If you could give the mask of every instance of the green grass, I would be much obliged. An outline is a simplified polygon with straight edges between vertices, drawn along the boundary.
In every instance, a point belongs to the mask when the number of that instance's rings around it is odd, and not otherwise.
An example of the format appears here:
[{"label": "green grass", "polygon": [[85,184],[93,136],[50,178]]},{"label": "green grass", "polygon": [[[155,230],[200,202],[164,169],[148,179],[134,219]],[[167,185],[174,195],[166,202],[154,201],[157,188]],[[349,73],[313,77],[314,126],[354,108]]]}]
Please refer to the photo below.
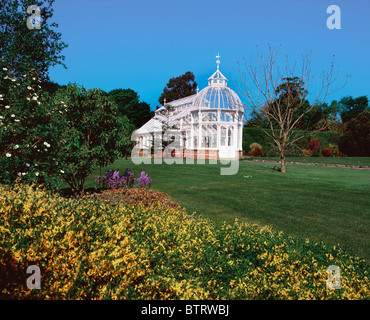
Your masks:
[{"label": "green grass", "polygon": [[[263,226],[268,225],[277,231],[282,231],[289,235],[312,240],[320,240],[333,245],[340,243],[342,247],[352,254],[362,257],[370,261],[369,221],[370,205],[370,171],[342,168],[294,165],[287,165],[288,173],[282,174],[272,169],[277,164],[241,161],[237,175],[220,176],[220,164],[190,165],[143,165],[135,165],[129,160],[119,159],[109,169],[118,169],[122,172],[127,168],[131,168],[137,177],[143,169],[153,180],[152,188],[169,194],[176,201],[185,207],[189,213],[196,212],[217,222],[239,220],[257,224]],[[318,158],[326,161],[339,159],[348,164],[367,164],[370,159],[365,158],[355,161],[349,158]],[[87,179],[86,187],[94,187],[94,176],[100,173],[96,171]],[[309,158],[310,162],[315,158]]]},{"label": "green grass", "polygon": [[[370,157],[290,157],[286,158],[287,163],[288,162],[314,163],[335,164],[343,165],[366,166],[370,166]],[[280,158],[276,157],[263,157],[259,158],[247,158],[243,160],[248,161],[252,161],[255,159],[259,160],[280,161]]]}]

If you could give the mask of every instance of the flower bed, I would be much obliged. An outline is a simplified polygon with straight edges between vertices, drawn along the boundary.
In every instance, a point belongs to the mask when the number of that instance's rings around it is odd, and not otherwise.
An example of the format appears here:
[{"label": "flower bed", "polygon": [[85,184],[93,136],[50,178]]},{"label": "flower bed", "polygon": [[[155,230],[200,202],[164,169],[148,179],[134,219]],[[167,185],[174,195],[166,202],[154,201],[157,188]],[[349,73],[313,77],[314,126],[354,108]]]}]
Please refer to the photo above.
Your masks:
[{"label": "flower bed", "polygon": [[167,194],[157,191],[151,189],[141,188],[119,188],[121,189],[106,190],[101,193],[97,193],[92,195],[93,198],[97,199],[102,202],[108,203],[111,205],[115,205],[119,204],[129,206],[136,206],[141,205],[148,206],[155,205],[159,204],[174,208],[180,207],[175,201],[171,200]]},{"label": "flower bed", "polygon": [[[113,206],[107,202],[87,197],[79,199],[67,199],[31,186],[0,186],[0,298],[33,299],[368,299],[370,290],[368,275],[368,264],[364,261],[347,255],[338,247],[329,247],[324,244],[291,238],[279,233],[274,233],[240,222],[218,226],[203,218],[189,219],[185,210],[177,206],[173,207],[167,203],[153,200],[158,194],[151,192],[143,194],[138,189],[126,197],[134,201],[132,206],[118,202]],[[30,290],[26,288],[26,267],[37,264],[41,270],[41,290]],[[326,285],[328,277],[326,270],[331,265],[338,265],[341,273],[341,290],[329,290]],[[151,200],[146,205],[144,199],[148,195]]]}]

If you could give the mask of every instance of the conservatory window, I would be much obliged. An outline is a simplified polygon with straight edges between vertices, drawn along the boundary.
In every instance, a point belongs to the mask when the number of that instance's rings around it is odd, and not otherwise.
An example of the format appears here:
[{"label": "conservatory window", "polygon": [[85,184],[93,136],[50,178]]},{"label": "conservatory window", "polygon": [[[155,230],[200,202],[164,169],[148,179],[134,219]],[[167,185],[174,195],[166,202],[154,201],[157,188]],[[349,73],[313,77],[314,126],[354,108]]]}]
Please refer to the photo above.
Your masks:
[{"label": "conservatory window", "polygon": [[217,113],[215,112],[203,112],[202,115],[202,121],[217,121]]},{"label": "conservatory window", "polygon": [[223,121],[230,122],[230,116],[229,112],[226,112],[222,111],[221,114],[221,120]]},{"label": "conservatory window", "polygon": [[192,113],[192,116],[193,122],[197,123],[198,121],[198,113],[194,113],[196,112]]},{"label": "conservatory window", "polygon": [[206,148],[207,147],[208,149],[209,145],[209,133],[207,129],[207,126],[203,125],[202,128],[202,133],[201,131],[202,137],[202,147]]},{"label": "conservatory window", "polygon": [[228,146],[232,146],[233,142],[233,127],[229,127],[228,132]]},{"label": "conservatory window", "polygon": [[217,127],[216,125],[212,125],[210,128],[211,132],[210,138],[211,137],[210,143],[210,147],[212,148],[216,148],[217,146]]},{"label": "conservatory window", "polygon": [[225,146],[226,144],[226,128],[222,126],[221,129],[221,146]]}]

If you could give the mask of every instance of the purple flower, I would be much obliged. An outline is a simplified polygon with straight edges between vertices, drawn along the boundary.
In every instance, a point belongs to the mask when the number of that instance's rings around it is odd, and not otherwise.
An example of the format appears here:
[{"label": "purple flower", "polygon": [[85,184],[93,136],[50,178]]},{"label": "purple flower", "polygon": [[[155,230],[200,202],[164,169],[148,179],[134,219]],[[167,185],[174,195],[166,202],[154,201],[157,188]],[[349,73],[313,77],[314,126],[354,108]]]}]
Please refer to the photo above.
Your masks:
[{"label": "purple flower", "polygon": [[144,187],[148,186],[149,187],[152,181],[150,177],[148,177],[148,175],[143,171],[142,170],[141,175],[137,180],[138,183],[140,187]]},{"label": "purple flower", "polygon": [[108,170],[104,177],[100,176],[96,176],[95,179],[96,183],[101,186],[108,189],[116,189],[124,187],[132,188],[136,181],[140,187],[149,187],[152,181],[150,177],[142,170],[141,175],[138,179],[135,179],[134,174],[128,167],[125,171],[124,175],[121,176],[118,170]]}]

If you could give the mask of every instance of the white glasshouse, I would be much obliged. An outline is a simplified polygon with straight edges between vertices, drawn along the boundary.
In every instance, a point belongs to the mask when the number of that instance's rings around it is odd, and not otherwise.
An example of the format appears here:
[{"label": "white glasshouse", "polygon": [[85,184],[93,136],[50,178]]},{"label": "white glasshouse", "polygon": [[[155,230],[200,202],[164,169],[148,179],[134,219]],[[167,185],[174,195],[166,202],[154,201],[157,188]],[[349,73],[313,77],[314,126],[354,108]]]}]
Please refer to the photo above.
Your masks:
[{"label": "white glasshouse", "polygon": [[193,95],[166,103],[160,108],[155,111],[155,116],[140,128],[136,132],[136,139],[138,147],[146,151],[153,150],[153,141],[162,136],[163,129],[163,125],[166,121],[166,128],[171,128],[171,131],[177,131],[181,138],[179,141],[179,146],[182,151],[181,155],[188,157],[226,159],[231,159],[240,157],[242,153],[243,106],[237,94],[227,86],[228,79],[219,71],[220,60],[220,56],[216,55],[217,70],[209,77],[207,87]]}]

